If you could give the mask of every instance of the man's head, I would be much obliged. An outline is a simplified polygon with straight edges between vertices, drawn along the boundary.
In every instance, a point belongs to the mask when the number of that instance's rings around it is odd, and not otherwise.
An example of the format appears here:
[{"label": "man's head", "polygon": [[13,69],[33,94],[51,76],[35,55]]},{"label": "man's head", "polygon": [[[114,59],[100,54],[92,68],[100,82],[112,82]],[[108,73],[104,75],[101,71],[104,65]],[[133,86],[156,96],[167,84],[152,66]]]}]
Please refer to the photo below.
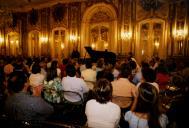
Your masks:
[{"label": "man's head", "polygon": [[66,73],[68,76],[73,77],[76,75],[76,70],[74,66],[75,65],[70,64],[66,66]]},{"label": "man's head", "polygon": [[8,87],[9,91],[14,92],[12,93],[17,93],[21,91],[22,91],[25,86],[25,85],[27,82],[27,75],[22,71],[15,71],[11,73],[8,80]]}]

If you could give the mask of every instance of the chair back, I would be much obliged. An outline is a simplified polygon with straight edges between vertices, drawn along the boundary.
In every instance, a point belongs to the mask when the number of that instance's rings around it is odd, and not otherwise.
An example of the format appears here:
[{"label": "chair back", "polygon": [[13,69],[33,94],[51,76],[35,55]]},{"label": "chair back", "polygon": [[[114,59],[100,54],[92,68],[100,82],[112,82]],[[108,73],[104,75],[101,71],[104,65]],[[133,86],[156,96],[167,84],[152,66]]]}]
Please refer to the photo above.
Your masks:
[{"label": "chair back", "polygon": [[95,86],[96,82],[90,81],[85,80],[85,84],[86,83],[88,88],[91,90],[93,90],[94,86]]},{"label": "chair back", "polygon": [[[62,92],[64,96],[64,102],[69,102],[75,104],[83,104],[84,103],[83,96],[81,96],[81,94],[77,92],[73,91],[70,91],[62,90]],[[71,101],[72,100],[67,99],[71,97],[77,97],[76,103],[75,101],[73,101],[74,99],[72,98],[73,100]],[[68,98],[66,98],[67,96]],[[66,94],[66,97],[65,96]],[[79,99],[79,100],[78,101],[78,99]]]},{"label": "chair back", "polygon": [[129,97],[119,96],[113,96],[112,101],[114,103],[120,106],[120,108],[127,108],[131,106],[133,101],[133,97]]}]

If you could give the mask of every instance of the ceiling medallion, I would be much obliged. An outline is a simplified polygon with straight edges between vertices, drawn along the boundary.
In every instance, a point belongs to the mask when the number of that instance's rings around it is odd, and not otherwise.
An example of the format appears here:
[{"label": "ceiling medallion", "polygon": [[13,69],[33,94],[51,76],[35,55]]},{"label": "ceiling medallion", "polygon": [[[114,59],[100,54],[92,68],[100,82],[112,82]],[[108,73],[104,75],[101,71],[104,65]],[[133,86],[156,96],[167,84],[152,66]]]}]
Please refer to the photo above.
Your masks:
[{"label": "ceiling medallion", "polygon": [[143,9],[147,11],[154,10],[156,10],[160,8],[161,4],[162,3],[158,0],[140,0],[140,3]]}]

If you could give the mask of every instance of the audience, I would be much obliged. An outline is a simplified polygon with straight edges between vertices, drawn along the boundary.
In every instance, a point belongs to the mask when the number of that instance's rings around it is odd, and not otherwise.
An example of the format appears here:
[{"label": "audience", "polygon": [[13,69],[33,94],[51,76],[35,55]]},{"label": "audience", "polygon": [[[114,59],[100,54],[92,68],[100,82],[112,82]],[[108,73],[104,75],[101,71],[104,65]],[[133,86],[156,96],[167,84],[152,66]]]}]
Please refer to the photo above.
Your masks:
[{"label": "audience", "polygon": [[[16,57],[12,56],[8,57],[0,56],[0,93],[1,91],[0,98],[1,108],[6,108],[1,110],[2,115],[5,112],[11,120],[23,120],[29,121],[44,120],[53,112],[53,108],[47,103],[54,103],[60,107],[54,106],[56,111],[53,115],[57,113],[63,114],[65,109],[59,109],[63,102],[62,101],[68,102],[81,103],[81,99],[78,95],[70,93],[62,93],[62,90],[77,92],[86,100],[86,96],[89,101],[83,102],[86,107],[87,123],[89,127],[118,127],[126,127],[126,124],[122,122],[124,120],[128,121],[128,127],[145,127],[154,128],[159,127],[163,128],[168,124],[167,117],[160,111],[158,106],[163,105],[163,109],[167,114],[169,118],[169,125],[176,124],[177,127],[182,127],[188,122],[181,115],[187,115],[188,109],[187,110],[188,91],[189,69],[187,63],[180,61],[176,61],[167,60],[163,61],[158,57],[149,62],[142,63],[140,70],[131,71],[131,69],[135,69],[136,65],[133,60],[132,56],[128,57],[128,61],[117,60],[117,65],[105,64],[102,59],[93,65],[97,65],[94,71],[91,69],[90,63],[86,63],[86,65],[80,65],[80,62],[85,62],[82,60],[74,60],[64,59],[64,65],[60,66],[61,70],[57,69],[57,61],[52,61],[43,56],[39,57],[31,57],[27,58],[20,56]],[[97,83],[90,88],[95,90],[89,90],[89,88],[84,80],[94,81],[92,83]],[[184,82],[180,82],[175,76],[179,76]],[[158,100],[159,94],[161,97],[160,105]],[[95,76],[90,74],[94,74],[88,71],[95,72]],[[130,77],[133,72],[134,78]],[[28,92],[31,85],[31,92]],[[127,102],[129,98],[132,102]],[[131,105],[126,107],[126,103]],[[149,67],[149,63],[151,63],[151,68]],[[40,93],[43,89],[44,93]],[[49,102],[45,102],[42,98]],[[111,83],[112,81],[112,87],[110,87]],[[67,100],[60,100],[63,98]],[[29,78],[27,83],[27,77]],[[130,81],[134,83],[133,85]]]},{"label": "audience", "polygon": [[120,118],[121,111],[119,106],[111,102],[112,96],[112,86],[110,82],[108,80],[104,79],[100,79],[97,83],[94,89],[95,95],[95,99],[92,99],[87,102],[86,106],[85,113],[87,117],[87,125],[88,127],[99,128],[114,128],[118,127],[119,122]]}]

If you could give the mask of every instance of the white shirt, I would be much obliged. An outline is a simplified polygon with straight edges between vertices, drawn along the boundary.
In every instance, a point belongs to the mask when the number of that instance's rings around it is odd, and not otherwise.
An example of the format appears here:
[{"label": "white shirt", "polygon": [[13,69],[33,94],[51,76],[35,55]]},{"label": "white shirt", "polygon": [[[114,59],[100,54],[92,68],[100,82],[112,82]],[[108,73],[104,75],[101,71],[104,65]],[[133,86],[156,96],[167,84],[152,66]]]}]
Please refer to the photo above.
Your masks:
[{"label": "white shirt", "polygon": [[119,106],[111,102],[105,103],[107,104],[102,104],[93,99],[89,101],[88,101],[86,105],[85,113],[87,117],[87,121],[88,127],[97,128],[116,128],[118,126],[120,118],[121,111]]},{"label": "white shirt", "polygon": [[91,69],[86,69],[82,71],[81,74],[81,75],[84,79],[86,81],[96,82],[96,71],[95,71]]},{"label": "white shirt", "polygon": [[81,72],[86,69],[85,63],[84,65],[83,63],[80,67],[80,72]]},{"label": "white shirt", "polygon": [[86,69],[82,71],[81,74],[81,75],[84,79],[88,87],[92,90],[94,88],[94,84],[90,82],[96,82],[96,73],[97,75],[96,71],[95,71],[91,69]]},{"label": "white shirt", "polygon": [[[89,91],[89,89],[83,79],[75,77],[71,77],[67,76],[68,77],[64,77],[62,80],[62,82],[63,90],[67,91],[71,91],[78,92],[83,98],[83,93],[85,93]],[[64,96],[67,100],[73,102],[77,102],[81,100],[81,98],[77,95],[65,93]]]},{"label": "white shirt", "polygon": [[31,74],[29,78],[29,82],[32,87],[37,87],[35,86],[43,85],[45,77],[43,74],[39,73],[35,74]]}]

